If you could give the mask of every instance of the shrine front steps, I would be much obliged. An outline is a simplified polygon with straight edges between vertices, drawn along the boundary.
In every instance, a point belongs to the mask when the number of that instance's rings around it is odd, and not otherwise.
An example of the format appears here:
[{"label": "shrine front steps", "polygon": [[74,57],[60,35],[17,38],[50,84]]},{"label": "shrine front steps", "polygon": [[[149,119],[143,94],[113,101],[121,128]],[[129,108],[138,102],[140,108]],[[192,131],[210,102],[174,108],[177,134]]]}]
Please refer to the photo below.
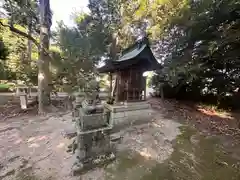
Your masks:
[{"label": "shrine front steps", "polygon": [[122,105],[120,104],[111,105],[107,104],[104,105],[105,108],[110,111],[110,120],[109,124],[114,128],[112,129],[118,129],[125,126],[150,122],[153,118],[154,113],[154,109],[153,111],[150,104],[149,104],[145,101],[141,102],[133,102]]}]

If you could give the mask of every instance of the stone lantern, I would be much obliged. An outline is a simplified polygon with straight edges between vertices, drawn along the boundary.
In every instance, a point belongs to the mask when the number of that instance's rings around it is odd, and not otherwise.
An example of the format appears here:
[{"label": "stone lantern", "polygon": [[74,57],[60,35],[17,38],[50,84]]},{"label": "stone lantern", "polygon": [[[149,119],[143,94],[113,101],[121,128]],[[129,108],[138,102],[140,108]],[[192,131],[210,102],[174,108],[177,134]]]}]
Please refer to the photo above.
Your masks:
[{"label": "stone lantern", "polygon": [[77,109],[78,113],[74,113],[78,116],[74,117],[76,125],[77,132],[77,136],[75,141],[76,149],[74,153],[76,154],[77,160],[72,169],[74,175],[81,173],[84,169],[88,169],[111,160],[115,158],[113,145],[110,142],[110,134],[112,127],[109,123],[109,112],[105,111],[103,106],[100,101],[98,97],[98,84],[94,81],[90,81],[88,85],[84,90],[85,98],[82,102],[80,107]]}]

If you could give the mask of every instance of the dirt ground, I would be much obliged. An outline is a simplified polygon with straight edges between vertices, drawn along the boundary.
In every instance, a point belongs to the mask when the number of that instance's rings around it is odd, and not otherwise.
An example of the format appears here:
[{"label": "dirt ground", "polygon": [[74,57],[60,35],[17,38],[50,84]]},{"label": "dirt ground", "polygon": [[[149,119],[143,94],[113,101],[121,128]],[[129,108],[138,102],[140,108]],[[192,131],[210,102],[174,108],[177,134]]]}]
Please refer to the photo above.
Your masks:
[{"label": "dirt ground", "polygon": [[[66,180],[83,180],[126,179],[137,180],[168,179],[172,180],[179,179],[204,179],[209,180],[213,177],[218,177],[222,180],[225,178],[221,172],[229,176],[234,175],[230,179],[240,179],[240,157],[239,151],[231,153],[226,152],[219,146],[222,142],[217,143],[212,135],[204,136],[200,133],[198,127],[185,123],[184,116],[174,113],[165,112],[166,108],[157,100],[151,101],[157,114],[151,122],[145,124],[128,127],[115,134],[124,137],[117,147],[117,159],[113,163],[100,167],[94,169],[80,176],[76,177],[71,175],[71,168],[75,160],[75,156],[66,152],[68,145],[73,141],[65,136],[66,134],[74,131],[74,126],[70,112],[49,114],[43,117],[32,115],[26,115],[0,121],[0,180]],[[209,168],[213,173],[207,173]],[[235,143],[240,143],[236,139]],[[173,115],[170,118],[169,114]]]},{"label": "dirt ground", "polygon": [[69,113],[64,115],[49,115],[46,117],[30,116],[26,116],[5,120],[4,122],[0,122],[0,155],[1,173],[0,178],[7,179],[14,179],[15,175],[18,175],[18,172],[23,172],[27,170],[33,170],[41,177],[47,178],[52,176],[58,179],[66,179],[71,169],[71,163],[69,160],[72,156],[66,152],[66,146],[70,143],[70,139],[64,138],[64,132],[68,130],[68,128],[72,128],[71,118],[71,114]]},{"label": "dirt ground", "polygon": [[[0,122],[0,166],[0,179],[17,179],[22,173],[29,172],[33,172],[37,177],[45,179],[62,179],[66,180],[75,179],[79,179],[79,177],[71,177],[71,168],[75,158],[73,155],[66,152],[68,146],[71,142],[71,140],[65,137],[66,132],[70,132],[75,128],[72,122],[71,113],[67,113],[63,115],[57,114],[45,117],[31,116],[26,116],[9,119],[2,122]],[[128,152],[133,151],[138,153],[142,156],[148,158],[153,159],[158,162],[162,162],[170,156],[173,151],[171,142],[180,132],[178,129],[179,123],[168,120],[163,121],[159,119],[146,124],[130,127],[115,134],[123,136],[122,142],[118,146],[119,152]],[[105,176],[102,170],[98,169],[86,174],[81,178],[85,179],[103,179]],[[96,172],[99,177],[96,177]]]}]

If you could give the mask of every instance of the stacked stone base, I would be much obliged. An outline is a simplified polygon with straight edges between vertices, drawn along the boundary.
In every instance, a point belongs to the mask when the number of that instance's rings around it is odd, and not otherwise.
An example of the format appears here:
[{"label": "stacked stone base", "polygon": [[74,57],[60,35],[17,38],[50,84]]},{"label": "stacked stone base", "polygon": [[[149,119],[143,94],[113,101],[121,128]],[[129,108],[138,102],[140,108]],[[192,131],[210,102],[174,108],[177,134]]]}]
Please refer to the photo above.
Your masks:
[{"label": "stacked stone base", "polygon": [[105,108],[109,110],[110,112],[110,125],[114,127],[114,128],[120,126],[125,125],[136,124],[140,123],[149,122],[153,117],[153,110],[152,110],[150,105],[146,102],[136,102],[132,103],[129,103],[124,105],[116,104],[113,105],[105,104]]},{"label": "stacked stone base", "polygon": [[123,105],[110,105],[106,104],[98,109],[96,107],[96,111],[90,111],[92,107],[83,102],[80,107],[80,103],[76,103],[75,110],[73,114],[76,125],[77,132],[77,136],[75,140],[75,143],[72,147],[76,157],[76,163],[73,165],[72,172],[73,175],[77,175],[97,166],[110,162],[115,159],[116,150],[115,143],[111,142],[110,135],[113,129],[126,125],[147,122],[151,121],[153,116],[153,112],[149,104],[145,102],[130,103]]},{"label": "stacked stone base", "polygon": [[110,143],[110,133],[112,128],[106,127],[108,128],[101,128],[94,130],[82,132],[78,132],[76,139],[77,146],[78,146],[76,151],[75,154],[77,158],[76,162],[73,167],[72,169],[72,173],[73,175],[77,175],[82,173],[97,166],[105,164],[115,159],[115,149],[114,145]]},{"label": "stacked stone base", "polygon": [[111,144],[110,135],[112,128],[109,123],[109,113],[105,111],[101,104],[97,104],[94,106],[90,104],[86,101],[82,101],[80,106],[76,106],[74,113],[73,113],[76,125],[77,135],[75,140],[74,151],[76,158],[76,163],[73,165],[72,172],[73,175],[77,175],[82,173],[85,171],[95,167],[113,160],[115,157],[115,147]]}]

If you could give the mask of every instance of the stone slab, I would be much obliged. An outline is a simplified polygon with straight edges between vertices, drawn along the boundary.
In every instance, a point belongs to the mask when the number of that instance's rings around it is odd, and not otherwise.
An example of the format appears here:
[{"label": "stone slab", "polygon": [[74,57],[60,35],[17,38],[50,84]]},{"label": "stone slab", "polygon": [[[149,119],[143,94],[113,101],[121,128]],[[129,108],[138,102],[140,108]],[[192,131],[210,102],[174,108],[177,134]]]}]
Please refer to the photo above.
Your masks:
[{"label": "stone slab", "polygon": [[99,128],[108,126],[109,122],[108,114],[104,113],[94,114],[85,114],[81,107],[79,110],[79,116],[77,120],[76,119],[77,126],[81,127],[83,131],[86,130],[97,129]]},{"label": "stone slab", "polygon": [[125,125],[137,124],[142,122],[146,122],[150,121],[153,117],[153,113],[154,111],[152,110],[150,105],[146,102],[133,102],[135,103],[130,103],[123,105],[111,105],[105,104],[105,109],[106,107],[109,111],[110,109],[110,120],[109,124],[115,128],[115,127]]},{"label": "stone slab", "polygon": [[120,104],[116,105],[103,104],[105,105],[103,106],[112,112],[116,113],[117,112],[122,112],[131,111],[138,110],[147,109],[151,108],[150,104],[149,104],[146,102],[137,102],[133,103],[129,103],[121,105]]}]

